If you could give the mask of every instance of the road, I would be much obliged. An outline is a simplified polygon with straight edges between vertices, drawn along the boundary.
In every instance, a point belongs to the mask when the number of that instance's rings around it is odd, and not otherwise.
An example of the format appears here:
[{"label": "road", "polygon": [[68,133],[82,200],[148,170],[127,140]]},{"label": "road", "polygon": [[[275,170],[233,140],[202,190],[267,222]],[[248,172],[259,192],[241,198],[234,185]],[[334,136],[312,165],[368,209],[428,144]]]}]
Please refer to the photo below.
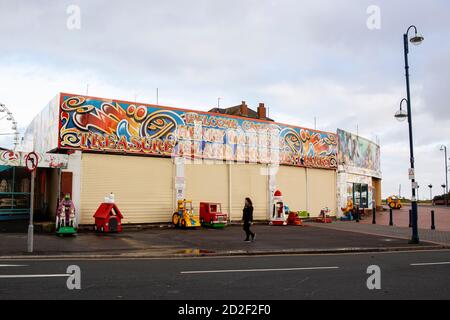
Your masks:
[{"label": "road", "polygon": [[[428,251],[369,254],[312,255],[300,255],[206,258],[119,260],[82,260],[78,261],[62,260],[44,261],[40,260],[0,261],[0,300],[9,299],[172,299],[178,300],[211,299],[229,300],[234,299],[256,300],[265,299],[273,300],[344,299],[450,299],[450,251]],[[66,284],[68,277],[66,273],[69,265],[78,265],[81,270],[81,290],[68,290]],[[381,290],[368,290],[366,283],[368,277],[367,268],[372,265],[378,265],[381,269]]]}]

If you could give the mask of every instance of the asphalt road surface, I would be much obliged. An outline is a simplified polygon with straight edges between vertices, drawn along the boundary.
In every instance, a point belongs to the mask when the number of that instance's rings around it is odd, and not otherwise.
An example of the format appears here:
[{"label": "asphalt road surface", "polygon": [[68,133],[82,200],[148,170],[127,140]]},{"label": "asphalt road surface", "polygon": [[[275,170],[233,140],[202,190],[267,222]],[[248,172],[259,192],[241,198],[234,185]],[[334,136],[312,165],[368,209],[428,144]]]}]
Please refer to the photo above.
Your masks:
[{"label": "asphalt road surface", "polygon": [[[250,257],[198,258],[129,260],[87,260],[73,261],[69,260],[35,261],[28,260],[0,261],[0,299],[172,299],[185,301],[197,299],[244,300],[364,299],[450,299],[450,251],[428,251],[369,254],[256,256]],[[381,268],[381,290],[368,290],[367,285],[367,268],[373,264]],[[78,265],[81,271],[81,290],[68,290],[67,285],[67,268],[71,265]]]}]

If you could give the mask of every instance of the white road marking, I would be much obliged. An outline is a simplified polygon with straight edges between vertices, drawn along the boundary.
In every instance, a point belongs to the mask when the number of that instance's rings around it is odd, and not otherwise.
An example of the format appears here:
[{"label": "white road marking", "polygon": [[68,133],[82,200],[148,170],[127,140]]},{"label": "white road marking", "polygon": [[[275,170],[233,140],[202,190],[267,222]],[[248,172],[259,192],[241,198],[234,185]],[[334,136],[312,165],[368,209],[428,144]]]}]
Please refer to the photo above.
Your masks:
[{"label": "white road marking", "polygon": [[326,270],[339,269],[339,267],[306,267],[304,268],[290,268],[268,269],[252,269],[230,270],[216,270],[194,271],[184,271],[179,273],[184,274],[197,274],[218,273],[232,273],[253,272],[268,272],[289,271],[296,271],[317,270]]},{"label": "white road marking", "polygon": [[419,263],[411,264],[411,266],[425,266],[442,265],[450,265],[450,262],[438,262],[434,263]]},{"label": "white road marking", "polygon": [[0,264],[0,267],[27,267],[27,265],[12,265]]},{"label": "white road marking", "polygon": [[0,279],[5,279],[24,278],[49,278],[64,277],[68,277],[71,275],[67,274],[46,274],[48,275],[43,274],[41,275],[0,275]]}]

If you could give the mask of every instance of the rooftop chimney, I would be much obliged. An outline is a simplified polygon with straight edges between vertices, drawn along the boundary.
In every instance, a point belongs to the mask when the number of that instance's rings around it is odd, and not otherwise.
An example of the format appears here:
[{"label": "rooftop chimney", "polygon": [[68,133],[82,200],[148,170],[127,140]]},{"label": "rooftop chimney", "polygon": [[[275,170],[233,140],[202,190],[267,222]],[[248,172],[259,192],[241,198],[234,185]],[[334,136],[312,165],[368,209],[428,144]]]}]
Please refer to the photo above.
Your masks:
[{"label": "rooftop chimney", "polygon": [[240,112],[241,116],[248,117],[248,107],[245,101],[242,101],[240,108]]},{"label": "rooftop chimney", "polygon": [[259,103],[258,110],[257,108],[258,118],[261,119],[266,119],[266,109],[264,103]]}]

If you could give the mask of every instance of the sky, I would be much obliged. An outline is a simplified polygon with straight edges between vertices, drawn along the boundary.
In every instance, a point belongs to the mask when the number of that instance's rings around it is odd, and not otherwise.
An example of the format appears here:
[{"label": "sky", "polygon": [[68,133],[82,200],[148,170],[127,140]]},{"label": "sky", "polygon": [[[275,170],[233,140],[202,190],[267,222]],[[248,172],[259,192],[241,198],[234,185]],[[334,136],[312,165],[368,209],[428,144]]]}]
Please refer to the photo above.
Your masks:
[{"label": "sky", "polygon": [[[403,47],[403,35],[412,23],[426,39],[422,45],[410,47],[411,94],[416,168],[420,199],[430,198],[428,184],[434,185],[433,194],[441,194],[445,176],[444,154],[440,150],[441,144],[450,147],[450,88],[447,78],[450,74],[450,2],[446,0],[419,1],[415,0],[316,0],[312,1],[292,0],[169,0],[165,1],[143,0],[70,0],[0,0],[0,102],[5,104],[13,114],[22,132],[41,109],[59,92],[66,92],[156,104],[156,88],[159,88],[159,104],[206,111],[216,106],[219,96],[221,107],[236,105],[245,100],[251,108],[262,102],[268,107],[270,117],[279,122],[313,128],[316,119],[317,129],[334,132],[339,128],[359,134],[380,144],[383,176],[383,195],[398,194],[400,185],[404,196],[410,196],[408,126],[395,120],[393,116],[406,95]],[[0,146],[10,146],[12,137],[0,135]],[[9,123],[0,120],[0,133],[7,132]]]}]

